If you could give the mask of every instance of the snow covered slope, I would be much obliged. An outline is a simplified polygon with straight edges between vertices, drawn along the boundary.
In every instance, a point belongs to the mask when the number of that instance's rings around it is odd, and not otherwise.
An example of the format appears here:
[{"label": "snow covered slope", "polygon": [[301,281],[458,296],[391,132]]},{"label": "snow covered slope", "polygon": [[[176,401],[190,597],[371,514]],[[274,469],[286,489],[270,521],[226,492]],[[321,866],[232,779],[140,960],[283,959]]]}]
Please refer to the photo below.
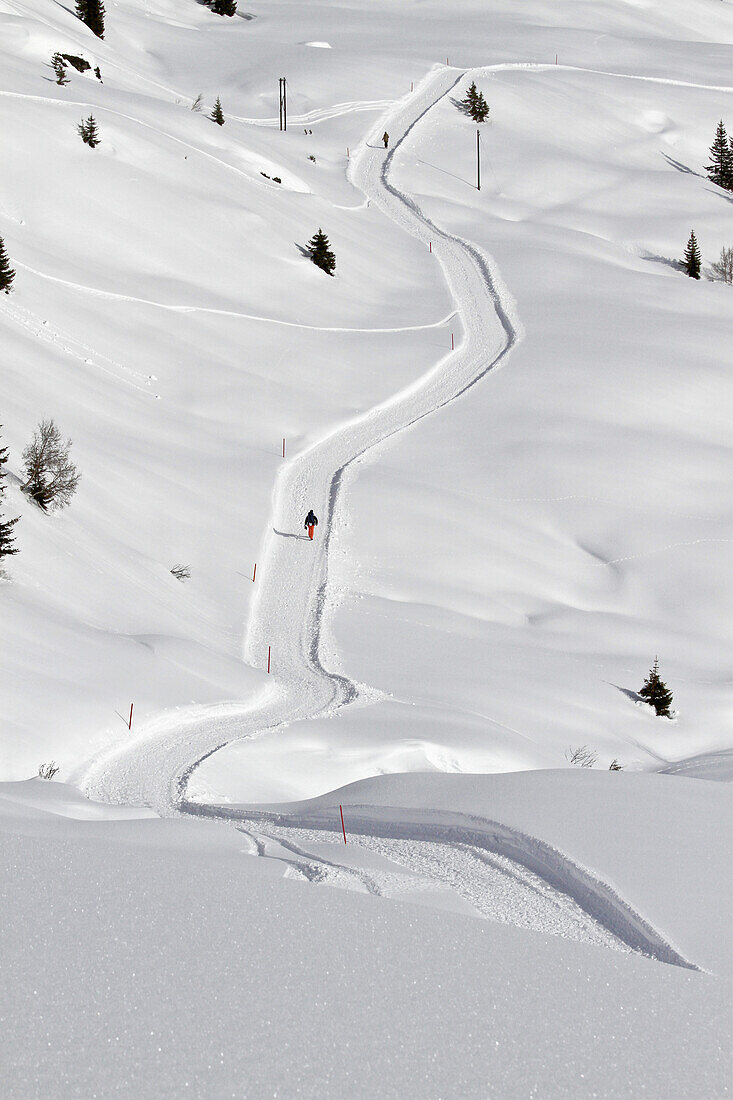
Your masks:
[{"label": "snow covered slope", "polygon": [[[568,743],[591,741],[602,755],[642,769],[726,746],[728,622],[727,364],[730,342],[728,287],[686,280],[653,256],[675,259],[694,223],[708,260],[726,243],[727,201],[699,175],[715,122],[727,107],[726,4],[568,6],[470,7],[456,20],[439,5],[272,6],[223,21],[201,7],[123,4],[108,16],[104,43],[55,5],[3,0],[2,129],[11,150],[0,193],[0,228],[17,273],[14,293],[2,301],[4,435],[18,477],[21,451],[40,417],[52,415],[71,438],[83,481],[69,510],[40,517],[11,485],[7,506],[23,517],[3,599],[5,611],[3,776],[20,779],[53,755],[67,776],[98,750],[129,740],[122,717],[135,701],[135,732],[168,728],[225,699],[250,711],[272,645],[275,677],[299,619],[259,622],[240,661],[252,600],[302,553],[290,538],[268,574],[282,437],[290,460],[435,368],[477,326],[455,277],[391,209],[364,198],[353,158],[394,117],[416,117],[422,75],[447,57],[446,88],[465,71],[483,84],[493,111],[483,136],[484,188],[473,191],[473,128],[444,96],[411,131],[388,164],[390,185],[413,197],[436,227],[480,244],[516,306],[516,331],[525,334],[508,368],[353,467],[333,517],[322,660],[387,701],[294,735],[300,750],[272,787],[238,747],[210,760],[201,788],[239,799],[315,794],[340,782],[399,768],[489,770],[562,764]],[[681,714],[675,725],[656,720],[630,700],[657,651]],[[305,507],[326,508],[326,481],[306,463],[280,530],[297,533]],[[80,53],[101,67],[104,84],[78,74],[59,89],[46,62],[54,48]],[[326,279],[299,251],[322,223],[337,253],[337,278]],[[277,130],[275,73],[288,72],[290,128]],[[207,106],[220,93],[227,121],[222,129],[188,108],[200,90]],[[103,143],[93,152],[81,144],[74,127],[91,110],[98,119]],[[302,761],[302,744],[328,745],[329,777]],[[183,585],[168,572],[175,563],[191,565],[192,579]]]},{"label": "snow covered slope", "polygon": [[[718,118],[733,126],[732,5],[725,0],[483,3],[424,0],[255,4],[225,20],[191,0],[122,0],[109,8],[104,42],[51,0],[0,0],[0,124],[7,153],[0,176],[0,232],[18,277],[0,304],[3,442],[11,447],[6,512],[20,515],[17,555],[2,582],[0,779],[23,780],[52,757],[95,803],[64,784],[1,784],[0,1071],[8,1097],[249,1095],[724,1097],[729,1087],[730,787],[681,777],[725,773],[730,753],[730,411],[731,290],[706,276],[730,234],[730,202],[702,170]],[[70,435],[83,482],[69,509],[46,517],[21,495],[21,451],[42,416]],[[658,720],[634,695],[657,652],[680,714]],[[481,137],[482,188],[475,189],[476,130],[454,104],[474,78],[492,107]],[[54,50],[80,54],[102,71],[55,85],[48,62]],[[304,247],[322,225],[338,258],[334,280],[310,265]],[[674,266],[694,226],[704,252],[706,278],[693,283]],[[569,744],[595,749],[604,773],[562,770]],[[288,76],[289,131],[278,130],[277,77]],[[103,143],[84,147],[75,126],[94,112]],[[308,506],[321,518],[314,544],[301,534]],[[221,129],[206,116],[218,94],[227,120]],[[631,771],[679,774],[608,774],[614,756]],[[174,564],[191,566],[185,584],[169,572]]]}]

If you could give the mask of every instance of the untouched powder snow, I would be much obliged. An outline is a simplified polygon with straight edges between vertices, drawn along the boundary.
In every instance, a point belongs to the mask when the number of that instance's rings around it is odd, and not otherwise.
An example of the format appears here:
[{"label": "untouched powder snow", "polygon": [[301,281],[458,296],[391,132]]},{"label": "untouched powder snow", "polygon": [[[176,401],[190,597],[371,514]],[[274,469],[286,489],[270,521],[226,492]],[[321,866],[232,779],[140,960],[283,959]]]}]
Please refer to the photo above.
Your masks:
[{"label": "untouched powder snow", "polygon": [[[88,803],[68,787],[36,781],[0,786],[2,903],[13,908],[0,945],[1,972],[14,978],[0,1005],[3,1094],[11,1098],[121,1095],[146,1099],[189,1092],[203,1096],[484,1096],[723,1097],[731,1074],[726,1038],[726,993],[722,978],[585,943],[426,906],[392,902],[364,891],[319,889],[278,858],[257,858],[250,841],[237,831],[207,822],[120,819],[120,810]],[[678,890],[718,891],[713,865],[698,866],[683,849],[677,865]],[[495,802],[508,780],[531,783],[538,817],[542,772],[533,775],[488,777]],[[667,812],[681,808],[678,793],[689,781],[661,778]],[[593,794],[606,826],[618,826],[616,796],[602,798]],[[406,807],[410,789],[391,776],[385,798]],[[364,868],[365,855],[330,844],[334,864],[349,858]],[[366,874],[386,878],[387,865],[366,852]],[[551,823],[559,791],[549,786],[542,801]],[[414,776],[411,794],[441,800],[439,790],[419,790]],[[347,807],[364,791],[338,792]],[[612,777],[621,792],[631,777]],[[372,781],[369,797],[376,805],[380,793]],[[566,783],[586,777],[554,775]],[[405,871],[395,860],[393,878]]]}]

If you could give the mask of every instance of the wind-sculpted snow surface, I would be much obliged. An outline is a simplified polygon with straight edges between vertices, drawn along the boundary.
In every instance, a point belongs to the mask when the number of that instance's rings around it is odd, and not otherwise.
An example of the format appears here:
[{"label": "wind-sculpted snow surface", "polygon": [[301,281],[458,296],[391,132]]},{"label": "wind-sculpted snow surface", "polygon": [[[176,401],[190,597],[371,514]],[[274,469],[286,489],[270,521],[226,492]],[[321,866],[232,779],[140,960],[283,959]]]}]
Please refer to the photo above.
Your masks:
[{"label": "wind-sculpted snow surface", "polygon": [[[398,808],[349,805],[349,835],[366,839],[366,847],[374,847],[375,838],[381,838],[376,849],[396,862],[439,883],[450,885],[472,901],[480,915],[610,947],[624,946],[659,961],[693,970],[700,969],[677,951],[650,924],[607,885],[551,845],[497,822],[456,814],[447,815],[438,811],[408,811]],[[280,813],[184,802],[181,808],[190,814],[227,820],[249,834],[256,828],[266,835],[268,826],[277,826],[270,835],[283,838],[303,836],[312,841],[314,831],[334,832],[334,813],[292,812]],[[293,864],[302,868],[313,867],[313,857],[301,849]],[[497,912],[497,895],[509,901],[506,913]],[[526,913],[527,897],[531,895],[535,911],[528,917]],[[382,893],[372,878],[367,885],[370,892]],[[486,874],[493,855],[500,860],[491,865],[494,875]],[[328,860],[328,867],[340,866]],[[474,860],[466,864],[466,855]],[[480,897],[487,890],[489,898]]]}]

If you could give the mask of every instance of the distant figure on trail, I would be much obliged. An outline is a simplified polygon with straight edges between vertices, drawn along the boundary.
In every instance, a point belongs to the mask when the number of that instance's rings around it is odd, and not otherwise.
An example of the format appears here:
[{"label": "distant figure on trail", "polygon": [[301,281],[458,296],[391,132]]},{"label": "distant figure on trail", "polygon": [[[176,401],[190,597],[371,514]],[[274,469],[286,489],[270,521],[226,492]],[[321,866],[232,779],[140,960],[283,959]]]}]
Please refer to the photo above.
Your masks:
[{"label": "distant figure on trail", "polygon": [[389,138],[388,132],[384,131],[386,132],[383,135],[383,140],[385,149],[388,148]]},{"label": "distant figure on trail", "polygon": [[318,524],[318,520],[311,508],[308,513],[305,519],[304,526],[308,531],[309,539],[313,540],[314,536],[314,529]]}]

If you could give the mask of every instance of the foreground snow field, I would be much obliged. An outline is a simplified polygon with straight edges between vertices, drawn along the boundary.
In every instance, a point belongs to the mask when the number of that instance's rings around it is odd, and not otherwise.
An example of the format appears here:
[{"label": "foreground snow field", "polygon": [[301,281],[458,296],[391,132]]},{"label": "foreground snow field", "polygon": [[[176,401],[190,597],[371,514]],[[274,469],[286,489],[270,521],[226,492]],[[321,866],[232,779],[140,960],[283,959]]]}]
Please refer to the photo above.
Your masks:
[{"label": "foreground snow field", "polygon": [[[11,449],[4,512],[22,517],[0,592],[2,610],[0,782],[0,1068],[6,1096],[721,1096],[729,1090],[731,680],[731,288],[710,278],[710,263],[732,242],[729,194],[709,184],[703,168],[719,117],[733,130],[732,5],[726,0],[487,3],[267,3],[222,20],[193,0],[123,0],[109,8],[104,42],[51,0],[0,0],[1,235],[18,276],[0,305],[3,444]],[[21,453],[41,417],[54,417],[72,445],[83,480],[68,510],[45,516],[21,494]],[[674,697],[675,720],[657,718],[635,695],[656,653]],[[474,78],[492,108],[481,134],[481,191],[476,188],[476,128],[455,106]],[[56,86],[48,63],[55,49],[82,55],[102,71]],[[302,253],[320,225],[337,255],[336,277],[328,280]],[[675,266],[693,227],[704,252],[703,280],[687,280]],[[566,750],[585,744],[598,754],[598,772],[567,769]],[[289,132],[278,131],[277,76],[288,75]],[[84,147],[75,125],[93,111],[103,143]],[[65,783],[22,781],[53,758]],[[302,516],[313,506],[321,519],[315,543],[303,539]],[[227,120],[221,129],[206,117],[218,94]],[[175,563],[191,566],[185,584],[170,575]]]},{"label": "foreground snow field", "polygon": [[[290,848],[258,859],[248,836],[209,822],[151,820],[149,812],[100,806],[61,785],[36,782],[0,785],[3,904],[13,911],[2,938],[3,997],[0,1054],[6,1096],[346,1096],[591,1096],[718,1097],[727,1095],[731,1068],[727,1038],[730,902],[719,832],[722,820],[730,823],[730,787],[691,780],[555,772],[493,777],[454,777],[446,795],[438,777],[393,777],[337,792],[349,822],[366,796],[374,823],[393,820],[395,807],[437,805],[434,815],[423,811],[424,826],[448,820],[443,801],[455,801],[473,816],[490,802],[494,820],[534,827],[634,899],[701,972],[493,920],[479,920],[449,903],[429,880],[428,864],[406,871],[402,855],[365,853],[354,836],[297,857]],[[305,870],[350,865],[339,881],[347,890],[314,889]],[[397,895],[396,885],[422,905],[392,902],[362,885],[367,878]],[[339,808],[333,800],[307,810],[327,814]],[[574,823],[559,807],[577,806]]]}]

